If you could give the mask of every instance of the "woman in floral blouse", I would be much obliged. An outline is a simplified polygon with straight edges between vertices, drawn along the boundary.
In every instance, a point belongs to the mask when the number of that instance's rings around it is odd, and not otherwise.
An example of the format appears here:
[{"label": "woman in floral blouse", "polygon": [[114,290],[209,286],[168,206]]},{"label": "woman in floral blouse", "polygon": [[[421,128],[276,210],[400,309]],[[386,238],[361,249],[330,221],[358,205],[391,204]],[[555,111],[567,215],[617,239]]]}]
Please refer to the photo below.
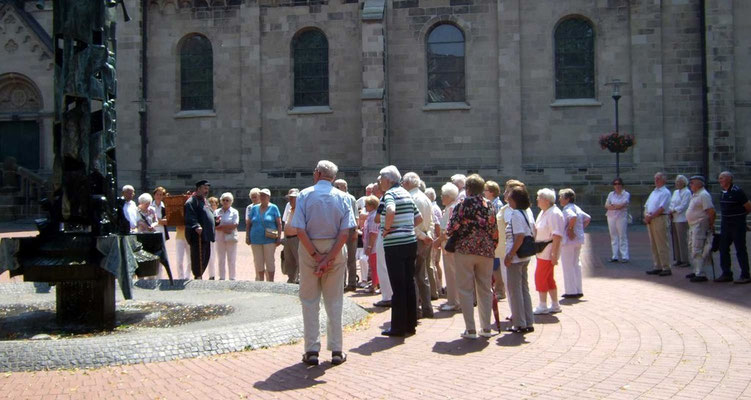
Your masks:
[{"label": "woman in floral blouse", "polygon": [[465,187],[467,197],[456,209],[451,218],[448,228],[448,236],[456,238],[455,257],[456,265],[455,274],[461,307],[467,329],[460,336],[470,339],[478,339],[478,333],[475,326],[473,305],[475,297],[473,292],[475,288],[481,327],[479,335],[485,337],[492,336],[490,317],[492,300],[491,281],[494,254],[498,241],[498,234],[496,217],[492,204],[483,197],[483,193],[485,182],[479,175],[473,174],[467,178]]}]

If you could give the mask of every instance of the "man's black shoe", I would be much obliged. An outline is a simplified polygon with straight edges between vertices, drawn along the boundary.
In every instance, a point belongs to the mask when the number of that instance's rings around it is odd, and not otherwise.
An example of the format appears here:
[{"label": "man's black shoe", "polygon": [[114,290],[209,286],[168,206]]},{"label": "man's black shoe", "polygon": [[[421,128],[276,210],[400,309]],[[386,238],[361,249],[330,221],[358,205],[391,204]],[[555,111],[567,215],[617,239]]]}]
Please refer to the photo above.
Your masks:
[{"label": "man's black shoe", "polygon": [[653,269],[645,272],[647,273],[645,274],[652,275],[658,275],[663,271],[660,269]]},{"label": "man's black shoe", "polygon": [[751,283],[751,278],[746,277],[744,278],[740,278],[734,281],[734,284],[746,284]]},{"label": "man's black shoe", "polygon": [[381,334],[385,336],[396,337],[402,337],[406,335],[402,332],[393,331],[389,329],[390,330],[383,330]]},{"label": "man's black shoe", "polygon": [[391,301],[380,300],[382,301],[375,302],[374,305],[376,307],[384,307],[386,308],[391,307]]},{"label": "man's black shoe", "polygon": [[671,270],[667,269],[669,270],[663,270],[657,275],[662,276],[668,276],[672,275],[672,274]]},{"label": "man's black shoe", "polygon": [[714,282],[729,282],[733,281],[733,280],[732,276],[725,275],[721,275],[721,276],[715,279],[714,278]]},{"label": "man's black shoe", "polygon": [[689,273],[691,274],[687,274],[685,277],[690,279],[695,277],[696,276],[695,273]]},{"label": "man's black shoe", "polygon": [[690,279],[690,282],[704,282],[708,281],[707,277],[703,276],[695,276]]}]

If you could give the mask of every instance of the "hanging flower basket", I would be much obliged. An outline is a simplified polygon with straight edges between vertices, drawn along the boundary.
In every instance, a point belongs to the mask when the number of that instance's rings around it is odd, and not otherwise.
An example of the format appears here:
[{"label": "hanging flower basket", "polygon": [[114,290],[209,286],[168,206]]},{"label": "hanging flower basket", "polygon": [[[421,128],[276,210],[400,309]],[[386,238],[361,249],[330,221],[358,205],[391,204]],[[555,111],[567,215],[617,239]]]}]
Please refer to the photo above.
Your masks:
[{"label": "hanging flower basket", "polygon": [[630,147],[634,146],[635,142],[633,135],[623,134],[614,132],[600,136],[599,140],[599,144],[602,149],[606,149],[613,153],[622,153],[626,151]]}]

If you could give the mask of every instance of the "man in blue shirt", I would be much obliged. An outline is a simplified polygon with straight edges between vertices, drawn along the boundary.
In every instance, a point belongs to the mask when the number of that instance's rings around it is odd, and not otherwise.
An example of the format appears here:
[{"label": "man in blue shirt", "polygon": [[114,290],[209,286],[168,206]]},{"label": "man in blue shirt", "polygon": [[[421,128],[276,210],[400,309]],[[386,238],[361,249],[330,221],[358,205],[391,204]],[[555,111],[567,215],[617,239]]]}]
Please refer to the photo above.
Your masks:
[{"label": "man in blue shirt", "polygon": [[321,160],[314,170],[314,185],[301,191],[297,200],[296,210],[290,226],[296,228],[299,241],[298,257],[300,278],[299,295],[303,312],[305,353],[302,360],[307,365],[317,365],[320,348],[320,335],[319,318],[320,300],[322,295],[327,316],[327,348],[332,351],[331,363],[337,365],[346,361],[346,355],[342,351],[342,312],[344,280],[347,258],[346,243],[352,228],[357,227],[349,200],[345,193],[333,187],[333,183],[339,168],[331,161]]},{"label": "man in blue shirt", "polygon": [[719,174],[718,180],[722,188],[720,201],[721,219],[720,246],[720,260],[722,272],[721,276],[714,280],[718,282],[729,282],[733,280],[731,267],[730,248],[731,243],[735,246],[737,258],[741,272],[740,277],[733,283],[740,284],[751,283],[751,277],[749,273],[749,263],[746,245],[746,216],[751,210],[751,203],[742,189],[733,184],[733,176],[728,170]]}]

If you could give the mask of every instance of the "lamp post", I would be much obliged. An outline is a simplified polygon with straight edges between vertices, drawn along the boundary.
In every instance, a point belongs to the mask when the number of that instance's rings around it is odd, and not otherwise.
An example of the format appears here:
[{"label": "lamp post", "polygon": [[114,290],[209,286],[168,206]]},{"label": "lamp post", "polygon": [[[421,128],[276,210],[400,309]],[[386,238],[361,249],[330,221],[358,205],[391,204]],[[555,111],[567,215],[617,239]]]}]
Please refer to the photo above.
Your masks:
[{"label": "lamp post", "polygon": [[[620,90],[620,86],[627,83],[616,78],[613,78],[612,80],[604,85],[608,86],[612,86],[612,97],[615,103],[615,133],[618,134],[619,132],[619,101],[621,97]],[[620,177],[619,170],[619,157],[620,151],[616,151],[616,177]]]}]

